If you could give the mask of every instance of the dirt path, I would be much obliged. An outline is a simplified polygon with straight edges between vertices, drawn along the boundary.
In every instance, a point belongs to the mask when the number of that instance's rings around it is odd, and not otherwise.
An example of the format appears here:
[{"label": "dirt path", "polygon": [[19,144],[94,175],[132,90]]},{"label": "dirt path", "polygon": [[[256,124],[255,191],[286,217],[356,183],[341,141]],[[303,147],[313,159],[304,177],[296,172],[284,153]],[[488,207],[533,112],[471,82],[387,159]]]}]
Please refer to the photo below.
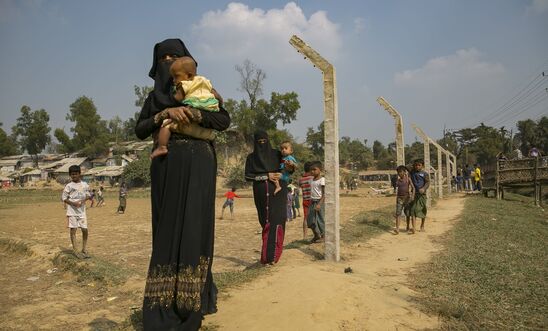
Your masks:
[{"label": "dirt path", "polygon": [[[438,326],[437,317],[423,315],[409,300],[415,293],[406,286],[408,272],[419,264],[427,261],[441,247],[433,240],[452,227],[463,207],[465,201],[459,197],[454,197],[442,201],[430,211],[426,226],[427,232],[414,235],[401,234],[397,236],[387,233],[363,243],[342,247],[343,262],[335,263],[312,261],[311,257],[295,249],[285,251],[280,263],[275,268],[273,273],[229,292],[225,299],[219,301],[219,312],[206,318],[206,325],[216,325],[222,330],[398,330],[433,328]],[[349,266],[353,269],[353,273],[344,274],[343,269]]]}]

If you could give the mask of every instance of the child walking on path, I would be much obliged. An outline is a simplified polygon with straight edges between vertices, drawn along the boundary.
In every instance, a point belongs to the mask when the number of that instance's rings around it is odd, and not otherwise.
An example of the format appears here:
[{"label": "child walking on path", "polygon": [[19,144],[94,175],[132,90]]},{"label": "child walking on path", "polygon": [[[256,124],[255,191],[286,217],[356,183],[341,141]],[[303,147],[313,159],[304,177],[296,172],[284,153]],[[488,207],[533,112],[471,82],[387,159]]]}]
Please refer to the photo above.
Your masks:
[{"label": "child walking on path", "polygon": [[[86,200],[90,200],[90,193],[88,184],[81,180],[81,168],[77,165],[73,165],[69,167],[69,175],[72,181],[66,185],[62,193],[61,199],[66,205],[66,212],[67,226],[69,229],[70,237],[74,255],[78,258],[90,258],[87,251],[88,229],[86,213]],[[81,256],[76,246],[76,233],[78,228],[80,228],[82,232],[82,245]]]},{"label": "child walking on path", "polygon": [[400,222],[400,217],[404,212],[406,219],[407,227],[407,231],[409,231],[410,219],[409,212],[409,208],[414,196],[414,188],[409,177],[407,169],[405,166],[401,165],[402,166],[398,166],[397,171],[398,177],[395,184],[396,186],[396,191],[397,195],[396,202],[395,225],[394,234],[399,234]]},{"label": "child walking on path", "polygon": [[310,189],[313,178],[310,174],[310,166],[311,162],[305,162],[303,166],[304,172],[298,183],[302,191],[302,196],[303,218],[303,239],[306,239],[308,226],[307,221],[308,213],[311,200],[310,199]]},{"label": "child walking on path", "polygon": [[313,177],[311,184],[311,200],[307,220],[307,226],[313,230],[314,237],[310,243],[320,242],[324,237],[325,228],[324,213],[325,180],[325,178],[321,175],[322,165],[321,161],[315,161],[310,164],[310,173]]},{"label": "child walking on path", "polygon": [[233,219],[234,203],[234,199],[237,198],[241,198],[235,193],[236,189],[235,187],[232,187],[231,191],[227,191],[224,196],[226,197],[226,200],[223,205],[221,214],[220,219],[223,219],[224,212],[226,207],[229,207],[231,216],[231,219]]},{"label": "child walking on path", "polygon": [[410,213],[412,224],[412,229],[409,230],[408,234],[414,234],[416,227],[416,219],[417,217],[421,218],[421,222],[420,231],[425,231],[425,220],[427,213],[427,200],[426,193],[428,188],[430,184],[429,174],[423,170],[424,162],[420,159],[414,161],[414,169],[410,174],[411,180],[414,186],[415,196],[412,203],[410,207]]}]

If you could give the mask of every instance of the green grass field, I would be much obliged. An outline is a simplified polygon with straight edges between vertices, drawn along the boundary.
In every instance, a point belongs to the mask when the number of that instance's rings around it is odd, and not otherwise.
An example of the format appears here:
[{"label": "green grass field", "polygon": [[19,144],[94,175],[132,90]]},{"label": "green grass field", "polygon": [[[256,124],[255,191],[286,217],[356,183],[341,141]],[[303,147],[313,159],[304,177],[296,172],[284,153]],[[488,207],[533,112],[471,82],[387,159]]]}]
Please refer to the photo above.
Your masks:
[{"label": "green grass field", "polygon": [[461,330],[545,330],[548,324],[548,240],[548,213],[530,203],[516,199],[500,201],[479,197],[468,197],[465,205],[465,209],[460,220],[450,232],[441,240],[446,248],[428,263],[416,269],[412,277],[412,283],[421,295],[418,301],[428,313],[436,313],[441,317],[444,329]]}]

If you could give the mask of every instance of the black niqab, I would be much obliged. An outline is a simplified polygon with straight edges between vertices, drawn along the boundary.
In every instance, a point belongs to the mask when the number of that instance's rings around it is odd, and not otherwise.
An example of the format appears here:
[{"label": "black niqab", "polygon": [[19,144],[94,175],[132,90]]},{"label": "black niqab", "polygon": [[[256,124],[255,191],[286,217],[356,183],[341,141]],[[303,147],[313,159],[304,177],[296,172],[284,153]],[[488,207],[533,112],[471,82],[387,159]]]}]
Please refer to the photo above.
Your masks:
[{"label": "black niqab", "polygon": [[149,72],[149,76],[154,80],[154,90],[148,95],[151,99],[150,106],[151,107],[150,114],[153,115],[167,108],[178,106],[181,104],[173,98],[172,87],[173,82],[169,71],[172,61],[162,62],[159,60],[166,55],[174,55],[180,57],[187,56],[192,57],[185,45],[180,39],[168,39],[156,44],[154,48],[153,59],[153,65]]},{"label": "black niqab", "polygon": [[[268,135],[266,132],[260,130],[255,132],[254,137],[254,151],[248,155],[246,165],[245,174],[260,174],[279,171],[281,159],[281,152],[272,148],[270,142]],[[266,139],[265,143],[258,143],[262,139]]]}]

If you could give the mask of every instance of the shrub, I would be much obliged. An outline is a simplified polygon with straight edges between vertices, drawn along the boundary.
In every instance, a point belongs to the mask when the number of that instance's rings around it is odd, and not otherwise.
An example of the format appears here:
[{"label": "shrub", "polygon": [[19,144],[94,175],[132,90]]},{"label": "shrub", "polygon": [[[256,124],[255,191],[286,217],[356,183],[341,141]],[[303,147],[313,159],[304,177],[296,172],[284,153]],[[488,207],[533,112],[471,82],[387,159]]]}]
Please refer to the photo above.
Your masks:
[{"label": "shrub", "polygon": [[230,187],[242,188],[248,186],[248,182],[245,181],[244,172],[244,166],[241,162],[239,164],[228,166],[226,170],[227,180],[226,178],[225,186]]}]

